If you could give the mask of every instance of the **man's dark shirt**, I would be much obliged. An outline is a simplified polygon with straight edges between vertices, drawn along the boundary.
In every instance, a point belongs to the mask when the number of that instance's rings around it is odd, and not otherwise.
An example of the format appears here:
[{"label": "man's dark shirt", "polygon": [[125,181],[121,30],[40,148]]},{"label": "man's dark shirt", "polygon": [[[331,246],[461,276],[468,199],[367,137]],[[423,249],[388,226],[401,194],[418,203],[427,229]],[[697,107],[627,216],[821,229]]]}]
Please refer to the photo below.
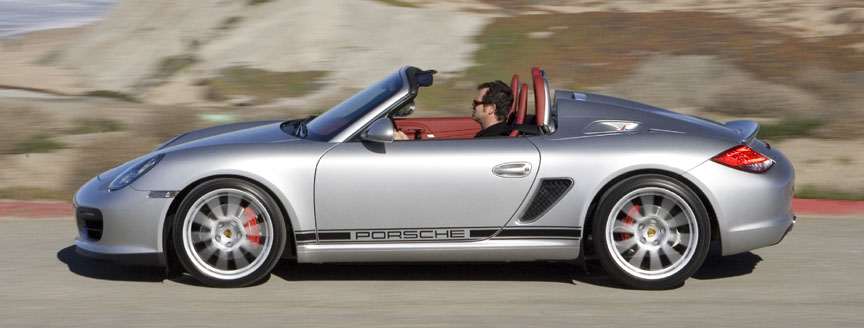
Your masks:
[{"label": "man's dark shirt", "polygon": [[512,129],[508,128],[504,121],[490,126],[478,132],[475,136],[475,138],[480,137],[507,136],[508,136]]}]

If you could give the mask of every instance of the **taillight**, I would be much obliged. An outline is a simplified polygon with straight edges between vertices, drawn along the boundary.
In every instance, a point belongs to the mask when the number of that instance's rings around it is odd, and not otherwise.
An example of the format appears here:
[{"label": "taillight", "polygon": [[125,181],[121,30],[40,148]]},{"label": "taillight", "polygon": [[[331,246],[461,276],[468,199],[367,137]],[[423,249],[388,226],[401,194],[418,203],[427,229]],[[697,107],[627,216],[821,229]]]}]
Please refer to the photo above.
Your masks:
[{"label": "taillight", "polygon": [[746,146],[737,146],[722,153],[716,156],[712,159],[713,161],[739,170],[755,173],[762,173],[767,171],[773,166],[774,162],[773,160],[760,154],[754,150]]}]

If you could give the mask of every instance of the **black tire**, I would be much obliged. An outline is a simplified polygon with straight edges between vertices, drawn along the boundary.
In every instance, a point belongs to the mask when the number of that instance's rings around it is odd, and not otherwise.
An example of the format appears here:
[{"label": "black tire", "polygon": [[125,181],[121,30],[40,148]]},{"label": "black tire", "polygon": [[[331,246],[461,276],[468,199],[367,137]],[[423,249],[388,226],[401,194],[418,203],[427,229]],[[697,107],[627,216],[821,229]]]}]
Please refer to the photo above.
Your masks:
[{"label": "black tire", "polygon": [[216,287],[243,287],[261,281],[268,276],[280,259],[287,241],[285,221],[277,204],[269,194],[254,184],[238,179],[223,178],[208,181],[194,188],[182,202],[174,220],[172,237],[178,259],[186,271],[198,280],[208,285]]},{"label": "black tire", "polygon": [[655,290],[679,287],[700,268],[708,252],[711,232],[707,210],[697,195],[685,184],[664,175],[641,175],[625,179],[615,185],[602,197],[592,230],[596,253],[604,269],[617,281],[631,288]]}]

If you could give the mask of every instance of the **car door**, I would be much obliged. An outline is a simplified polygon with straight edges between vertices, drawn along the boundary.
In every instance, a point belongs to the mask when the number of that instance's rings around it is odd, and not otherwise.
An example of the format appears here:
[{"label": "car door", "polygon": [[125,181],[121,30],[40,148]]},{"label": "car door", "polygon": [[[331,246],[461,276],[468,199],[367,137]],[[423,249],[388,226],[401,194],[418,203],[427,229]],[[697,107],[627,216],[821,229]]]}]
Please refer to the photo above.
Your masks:
[{"label": "car door", "polygon": [[319,241],[372,239],[401,240],[449,239],[468,240],[490,235],[509,220],[523,201],[535,178],[540,158],[537,148],[525,138],[484,138],[478,139],[397,141],[389,144],[365,142],[346,142],[334,147],[321,158],[316,172],[315,189],[315,207]]}]

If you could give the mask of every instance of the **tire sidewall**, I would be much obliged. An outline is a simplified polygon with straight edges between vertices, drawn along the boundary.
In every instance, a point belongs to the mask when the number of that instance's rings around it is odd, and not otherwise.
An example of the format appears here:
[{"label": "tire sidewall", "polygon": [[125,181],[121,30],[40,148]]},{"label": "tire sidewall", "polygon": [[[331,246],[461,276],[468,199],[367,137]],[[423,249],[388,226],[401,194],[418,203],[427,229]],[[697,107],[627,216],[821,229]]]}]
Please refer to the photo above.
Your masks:
[{"label": "tire sidewall", "polygon": [[[614,185],[601,199],[599,210],[595,217],[592,232],[595,243],[595,249],[599,260],[606,271],[617,281],[629,287],[639,289],[667,289],[681,286],[687,278],[696,273],[707,256],[710,240],[710,223],[706,207],[692,189],[677,180],[661,175],[641,175],[628,178]],[[606,228],[610,220],[610,215],[619,201],[630,192],[647,187],[652,187],[665,189],[681,197],[691,208],[695,217],[698,235],[696,240],[697,244],[693,254],[688,263],[677,272],[667,277],[658,279],[646,279],[632,275],[620,267],[613,258],[614,254],[610,253]]]},{"label": "tire sidewall", "polygon": [[[279,206],[267,192],[261,188],[244,180],[228,178],[209,180],[194,188],[182,201],[173,222],[172,238],[178,260],[182,265],[186,272],[205,284],[216,287],[241,287],[253,284],[266,278],[278,262],[287,242],[287,231],[284,218]],[[199,270],[188,256],[186,245],[183,239],[183,231],[185,222],[188,218],[188,213],[197,200],[208,193],[219,189],[237,189],[251,194],[265,207],[269,215],[273,229],[273,245],[262,265],[256,270],[241,278],[226,280],[213,277]]]}]

